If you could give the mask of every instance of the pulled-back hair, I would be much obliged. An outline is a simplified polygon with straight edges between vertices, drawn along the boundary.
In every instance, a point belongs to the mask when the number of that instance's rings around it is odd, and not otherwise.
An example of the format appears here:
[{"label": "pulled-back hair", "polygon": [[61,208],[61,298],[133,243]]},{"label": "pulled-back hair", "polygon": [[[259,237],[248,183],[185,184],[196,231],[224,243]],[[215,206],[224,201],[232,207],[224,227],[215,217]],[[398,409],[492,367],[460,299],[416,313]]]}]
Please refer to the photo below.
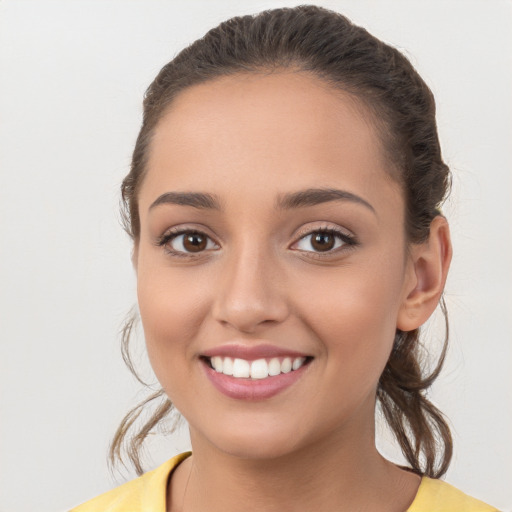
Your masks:
[{"label": "pulled-back hair", "polygon": [[[397,50],[379,40],[338,13],[317,6],[304,6],[269,10],[253,16],[249,15],[228,19],[183,50],[162,69],[146,91],[143,107],[143,122],[134,150],[130,172],[122,183],[123,216],[127,231],[136,243],[140,235],[138,194],[145,175],[150,143],[156,126],[176,96],[185,88],[224,76],[243,73],[263,73],[291,69],[310,74],[332,87],[350,93],[367,106],[391,166],[390,174],[401,186],[406,203],[405,230],[408,244],[420,243],[428,238],[431,223],[448,191],[450,180],[449,169],[442,160],[435,119],[435,103],[431,91],[406,58]],[[452,441],[449,428],[441,413],[426,397],[426,392],[439,374],[447,352],[448,332],[435,369],[427,373],[419,341],[419,329],[408,332],[397,330],[392,351],[378,384],[377,397],[384,415],[413,471],[422,475],[438,477],[446,472],[452,455]],[[116,432],[110,451],[111,462],[121,459],[123,445],[138,473],[142,473],[139,452],[148,433],[172,411],[173,407],[163,390],[159,390],[127,414]],[[128,434],[135,426],[146,404],[160,399],[160,403],[150,418],[129,441]],[[134,371],[129,355],[128,344],[135,320],[132,316],[123,329],[122,351],[129,368]],[[441,300],[441,308],[446,320],[445,305]]]}]

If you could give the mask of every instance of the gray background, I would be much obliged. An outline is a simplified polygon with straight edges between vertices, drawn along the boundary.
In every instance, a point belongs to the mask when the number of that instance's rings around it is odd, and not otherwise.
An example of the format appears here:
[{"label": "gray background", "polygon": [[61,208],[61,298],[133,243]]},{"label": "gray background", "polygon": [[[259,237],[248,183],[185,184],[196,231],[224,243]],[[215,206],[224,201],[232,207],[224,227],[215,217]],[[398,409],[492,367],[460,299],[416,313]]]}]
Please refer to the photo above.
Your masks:
[{"label": "gray background", "polygon": [[[117,210],[119,183],[129,167],[130,155],[140,122],[142,93],[155,74],[178,50],[227,17],[299,2],[213,0],[203,1],[4,1],[0,2],[0,251],[0,511],[57,511],[67,509],[113,486],[134,473],[109,474],[105,460],[108,443],[122,415],[144,394],[122,364],[118,333],[124,315],[135,302],[135,281],[130,262],[130,244],[119,225]],[[454,173],[454,192],[444,211],[451,221],[455,255],[446,293],[451,319],[451,349],[446,367],[431,396],[451,420],[455,442],[455,457],[446,479],[466,491],[505,510],[512,509],[511,317],[512,313],[511,237],[512,49],[512,2],[491,0],[470,1],[369,1],[343,0],[317,2],[345,14],[405,52],[431,86],[437,98],[443,152]],[[186,428],[177,436],[153,439],[150,468],[187,447]],[[385,430],[380,428],[379,444],[387,455],[401,461]],[[429,330],[434,352],[442,336],[434,320]]]}]

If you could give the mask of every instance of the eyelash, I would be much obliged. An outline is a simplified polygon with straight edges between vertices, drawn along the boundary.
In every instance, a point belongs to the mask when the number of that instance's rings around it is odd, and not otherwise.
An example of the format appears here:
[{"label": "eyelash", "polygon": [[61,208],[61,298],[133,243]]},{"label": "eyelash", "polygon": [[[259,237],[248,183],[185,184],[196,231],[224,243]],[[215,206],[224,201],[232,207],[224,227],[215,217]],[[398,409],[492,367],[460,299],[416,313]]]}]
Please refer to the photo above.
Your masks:
[{"label": "eyelash", "polygon": [[324,252],[320,251],[302,251],[308,253],[310,257],[321,258],[327,258],[345,250],[356,247],[359,243],[354,235],[352,235],[338,229],[331,227],[323,227],[319,228],[306,230],[299,234],[298,240],[292,245],[296,245],[301,241],[310,236],[317,234],[331,235],[341,240],[342,244],[338,247]]},{"label": "eyelash", "polygon": [[156,245],[164,248],[165,252],[173,256],[189,258],[201,255],[203,251],[197,253],[178,251],[170,248],[169,243],[180,236],[185,234],[190,235],[199,235],[211,240],[211,238],[205,233],[201,231],[194,229],[180,228],[172,229],[167,232],[163,235],[157,240]]},{"label": "eyelash", "polygon": [[[323,252],[309,251],[301,251],[313,255],[317,258],[322,258],[331,256],[341,250],[345,250],[360,245],[354,235],[350,235],[340,230],[330,227],[326,227],[306,231],[299,234],[299,239],[292,245],[295,245],[307,237],[318,233],[331,235],[341,240],[342,245],[332,250]],[[170,248],[169,243],[180,236],[185,234],[192,235],[199,235],[211,239],[206,233],[195,229],[177,228],[169,231],[157,239],[156,245],[165,249],[165,252],[173,256],[187,258],[200,256],[206,251],[200,251],[196,253],[179,251]]]}]

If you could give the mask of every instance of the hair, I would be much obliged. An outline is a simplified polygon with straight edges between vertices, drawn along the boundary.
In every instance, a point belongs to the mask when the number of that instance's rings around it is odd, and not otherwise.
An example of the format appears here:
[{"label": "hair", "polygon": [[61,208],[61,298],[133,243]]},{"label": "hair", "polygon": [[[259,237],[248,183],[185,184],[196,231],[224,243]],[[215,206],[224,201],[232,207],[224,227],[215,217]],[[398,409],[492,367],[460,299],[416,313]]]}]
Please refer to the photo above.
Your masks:
[{"label": "hair", "polygon": [[[176,55],[174,59],[163,67],[147,90],[143,104],[143,122],[135,145],[130,171],[122,183],[122,214],[126,230],[136,244],[140,235],[138,194],[145,175],[151,139],[159,122],[176,96],[186,88],[225,76],[243,73],[264,73],[286,70],[308,73],[335,89],[350,93],[367,106],[393,170],[392,176],[401,186],[405,199],[405,231],[408,244],[420,243],[428,239],[431,224],[448,192],[450,184],[449,169],[442,159],[435,118],[435,101],[431,91],[407,59],[396,49],[384,43],[340,14],[317,6],[304,5],[293,8],[281,8],[233,18],[225,21]],[[448,345],[448,327],[445,303],[440,301],[446,324],[444,344],[434,369],[428,373],[418,329],[408,332],[397,330],[392,351],[378,383],[377,397],[381,410],[414,473],[439,478],[448,468],[452,454],[452,440],[449,427],[442,414],[427,398],[427,391],[441,371]],[[138,474],[143,472],[139,452],[146,437],[174,408],[161,388],[128,413],[117,430],[110,449],[110,462],[122,461],[123,446]],[[160,406],[129,441],[128,436],[147,403],[160,400]],[[132,315],[123,329],[122,354],[129,368],[135,373],[129,354],[129,341],[136,319]]]}]

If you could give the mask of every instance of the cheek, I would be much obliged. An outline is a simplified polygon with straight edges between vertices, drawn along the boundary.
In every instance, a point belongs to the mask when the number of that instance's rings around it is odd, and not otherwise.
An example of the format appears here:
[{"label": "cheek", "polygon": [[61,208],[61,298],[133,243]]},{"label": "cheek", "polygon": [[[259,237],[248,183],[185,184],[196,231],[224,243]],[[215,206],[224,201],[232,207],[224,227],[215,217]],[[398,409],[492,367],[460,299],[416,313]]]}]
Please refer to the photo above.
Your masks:
[{"label": "cheek", "polygon": [[191,280],[185,271],[180,272],[170,268],[164,268],[139,260],[139,267],[137,279],[137,292],[140,312],[149,358],[156,375],[162,385],[166,388],[167,383],[177,371],[185,371],[187,361],[194,356],[194,344],[190,341],[196,338],[206,311],[208,310],[208,291],[200,284],[204,281],[200,278]]},{"label": "cheek", "polygon": [[[322,279],[317,275],[304,278],[303,288],[308,290],[307,296],[303,295],[302,306],[296,307],[304,313],[304,322],[308,324],[322,343],[332,365],[330,371],[335,372],[342,366],[348,380],[352,379],[356,381],[367,380],[368,384],[376,382],[386,363],[393,344],[401,294],[401,274],[393,272],[392,268],[379,265],[371,265],[359,268],[341,268]],[[387,272],[380,270],[385,267]]]}]

